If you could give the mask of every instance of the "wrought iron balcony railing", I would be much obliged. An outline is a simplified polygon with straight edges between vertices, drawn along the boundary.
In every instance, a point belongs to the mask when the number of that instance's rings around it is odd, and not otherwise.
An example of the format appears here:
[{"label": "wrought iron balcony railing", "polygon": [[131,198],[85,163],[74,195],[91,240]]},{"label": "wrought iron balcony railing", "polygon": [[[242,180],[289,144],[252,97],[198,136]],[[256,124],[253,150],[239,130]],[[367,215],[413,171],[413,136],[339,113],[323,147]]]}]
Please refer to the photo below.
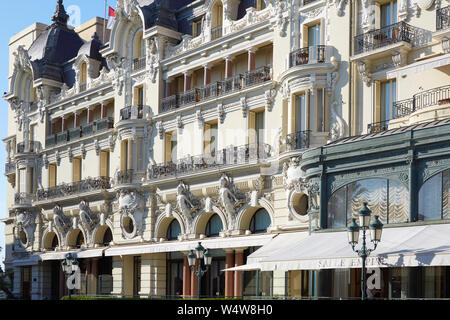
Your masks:
[{"label": "wrought iron balcony railing", "polygon": [[304,48],[291,52],[289,58],[290,56],[289,63],[290,67],[314,63],[326,63],[326,54],[327,46],[321,45],[313,46]]},{"label": "wrought iron balcony railing", "polygon": [[355,37],[354,54],[358,54],[372,51],[379,48],[403,41],[411,44],[416,37],[418,33],[418,29],[408,24],[403,21],[375,30],[359,35]]},{"label": "wrought iron balcony railing", "polygon": [[246,86],[249,86],[262,83],[271,79],[270,67],[264,66],[262,67],[261,67],[251,71],[247,71],[245,75],[245,82]]},{"label": "wrought iron balcony railing", "polygon": [[117,172],[115,176],[115,184],[118,185],[125,184],[129,184],[133,183],[134,170],[132,169],[128,169],[126,170],[122,170]]},{"label": "wrought iron balcony railing", "polygon": [[199,101],[206,100],[206,99],[216,97],[220,95],[222,91],[222,82],[217,81],[210,84],[204,86],[199,89],[200,91]]},{"label": "wrought iron balcony railing", "polygon": [[307,131],[298,131],[294,133],[286,135],[286,151],[289,151],[303,149],[308,148],[310,144],[310,130],[305,130]]},{"label": "wrought iron balcony railing", "polygon": [[182,106],[186,105],[200,101],[200,91],[198,88],[194,88],[194,89],[189,90],[180,94],[179,95],[179,105]]},{"label": "wrought iron balcony railing", "polygon": [[386,121],[382,121],[374,123],[368,124],[368,133],[370,133],[370,134],[388,130],[388,126],[389,120],[384,120]]},{"label": "wrought iron balcony railing", "polygon": [[163,98],[161,102],[161,112],[167,112],[175,109],[178,108],[179,95],[177,94],[171,96]]},{"label": "wrought iron balcony railing", "polygon": [[90,178],[90,177],[81,181],[63,184],[45,189],[41,189],[37,190],[36,195],[36,200],[41,201],[58,198],[67,197],[81,193],[109,189],[111,186],[109,177],[100,176],[102,177]]},{"label": "wrought iron balcony railing", "polygon": [[[396,119],[404,117],[409,115],[419,110],[438,105],[450,103],[450,85],[438,87],[415,94],[412,98],[394,102],[393,105],[392,119]],[[380,122],[374,123],[368,125],[368,132],[373,133],[388,130],[388,126],[389,120],[385,120]]]},{"label": "wrought iron balcony railing", "polygon": [[124,108],[120,110],[120,120],[140,119],[143,119],[144,113],[144,106],[140,105],[141,106],[129,106]]},{"label": "wrought iron balcony railing", "polygon": [[176,163],[170,162],[166,164],[159,164],[152,167],[149,173],[150,180],[156,180],[180,175],[193,173],[230,165],[235,165],[244,164],[261,159],[265,159],[271,156],[271,149],[270,145],[264,144],[249,144],[241,146],[229,146],[228,148],[222,149],[216,152],[204,154],[196,156],[189,156],[179,159]]},{"label": "wrought iron balcony railing", "polygon": [[443,30],[449,28],[450,28],[450,6],[446,6],[448,7],[441,8],[436,10],[436,30]]},{"label": "wrought iron balcony railing", "polygon": [[271,80],[271,67],[264,66],[245,73],[245,75],[239,74],[223,80],[224,81],[215,82],[200,88],[195,88],[185,92],[169,96],[161,100],[161,113],[171,111],[183,106],[202,101],[215,97],[221,96],[250,86],[259,84]]},{"label": "wrought iron balcony railing", "polygon": [[450,84],[445,86],[439,87],[424,91],[414,95],[412,98],[395,102],[394,101],[393,108],[393,118],[399,118],[410,114],[416,111],[429,107],[438,105],[443,102],[445,103],[450,97]]},{"label": "wrought iron balcony railing", "polygon": [[31,205],[33,199],[33,195],[29,193],[21,192],[17,193],[15,195],[14,201],[15,205]]},{"label": "wrought iron balcony railing", "polygon": [[17,154],[22,153],[32,153],[37,152],[41,149],[41,145],[39,141],[23,141],[25,142],[21,142],[16,145]]},{"label": "wrought iron balcony railing", "polygon": [[114,121],[112,117],[108,117],[74,128],[55,134],[50,135],[45,138],[45,144],[46,148],[49,148],[59,144],[63,144],[68,142],[77,140],[83,137],[86,137],[105,130],[110,129],[114,127]]},{"label": "wrought iron balcony railing", "polygon": [[134,71],[138,71],[144,69],[146,65],[146,57],[141,57],[133,60],[133,69]]},{"label": "wrought iron balcony railing", "polygon": [[215,40],[222,37],[222,25],[216,27],[211,29],[211,41]]},{"label": "wrought iron balcony railing", "polygon": [[16,166],[14,162],[6,162],[5,165],[5,172],[4,174],[6,175],[15,174],[16,170]]}]

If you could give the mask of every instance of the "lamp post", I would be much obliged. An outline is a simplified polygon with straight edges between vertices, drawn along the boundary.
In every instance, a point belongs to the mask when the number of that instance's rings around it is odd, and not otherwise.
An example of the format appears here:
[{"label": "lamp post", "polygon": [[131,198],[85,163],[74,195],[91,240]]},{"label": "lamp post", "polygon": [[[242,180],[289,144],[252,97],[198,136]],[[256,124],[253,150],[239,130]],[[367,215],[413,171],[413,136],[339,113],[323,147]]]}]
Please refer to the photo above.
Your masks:
[{"label": "lamp post", "polygon": [[[367,202],[363,202],[363,208],[359,212],[359,226],[354,217],[347,229],[348,235],[348,240],[351,245],[353,250],[362,258],[362,267],[361,286],[362,300],[366,299],[366,291],[365,287],[366,269],[365,265],[366,263],[366,259],[370,254],[370,253],[376,249],[378,243],[381,239],[383,225],[380,220],[378,216],[374,216],[373,220],[369,223],[371,214],[371,210],[367,206]],[[371,240],[374,245],[373,249],[367,248],[366,243],[366,233],[367,229],[370,229],[370,234]],[[363,239],[362,246],[360,250],[355,250],[355,247],[358,242],[360,229],[362,229],[363,235]]]},{"label": "lamp post", "polygon": [[[67,277],[67,278],[66,282],[68,279],[76,269],[78,265],[78,262],[76,258],[70,253],[68,253],[65,258],[61,263],[63,271]],[[69,285],[68,288],[69,299],[71,299],[71,295],[72,289]],[[75,265],[75,269],[74,267]]]},{"label": "lamp post", "polygon": [[[195,255],[192,249],[188,255],[188,262],[189,266],[194,273],[198,278],[198,299],[200,299],[201,277],[207,272],[210,265],[211,265],[212,257],[210,253],[209,254],[209,249],[205,249],[201,244],[201,242],[198,242],[198,246],[195,249]],[[197,260],[198,262],[197,270],[194,270]]]}]

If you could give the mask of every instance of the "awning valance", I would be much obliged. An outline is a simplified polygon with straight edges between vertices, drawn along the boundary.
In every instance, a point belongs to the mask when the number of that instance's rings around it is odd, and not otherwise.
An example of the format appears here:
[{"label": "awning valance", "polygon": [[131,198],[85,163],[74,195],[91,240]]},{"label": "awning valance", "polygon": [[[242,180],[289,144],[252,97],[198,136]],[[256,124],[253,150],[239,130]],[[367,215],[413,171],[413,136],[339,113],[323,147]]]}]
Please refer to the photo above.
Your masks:
[{"label": "awning valance", "polygon": [[[270,246],[274,245],[276,238],[249,256],[247,260],[253,267],[256,262],[260,265],[260,270],[265,271],[284,270],[310,270],[344,268],[361,268],[361,260],[348,243],[347,232],[326,232],[314,233],[305,238],[300,233],[297,239],[292,239],[281,248],[270,250]],[[450,266],[450,224],[436,224],[419,226],[387,228],[383,230],[382,240],[375,251],[369,256],[366,262],[367,267],[404,267],[427,266]],[[369,238],[369,247],[373,246]],[[270,252],[268,255],[263,252]]]},{"label": "awning valance", "polygon": [[262,246],[275,236],[274,234],[265,234],[263,235],[255,235],[232,237],[186,241],[182,241],[166,242],[150,244],[144,244],[129,246],[119,246],[110,248],[105,251],[105,256],[132,255],[169,252],[178,252],[194,250],[200,241],[203,247],[210,249],[221,249],[245,247]]},{"label": "awning valance", "polygon": [[398,68],[387,73],[387,78],[396,78],[404,76],[410,74],[414,74],[422,72],[426,70],[433,69],[445,66],[450,65],[450,54],[442,55],[424,60],[418,61],[403,67]]}]

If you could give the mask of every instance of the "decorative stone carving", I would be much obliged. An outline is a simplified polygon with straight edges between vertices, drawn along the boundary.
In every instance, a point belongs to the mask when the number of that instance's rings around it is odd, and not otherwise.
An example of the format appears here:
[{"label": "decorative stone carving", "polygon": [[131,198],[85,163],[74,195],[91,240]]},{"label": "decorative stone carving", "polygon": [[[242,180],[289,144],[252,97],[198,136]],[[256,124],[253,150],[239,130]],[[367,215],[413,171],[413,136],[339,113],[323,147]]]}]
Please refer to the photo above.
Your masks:
[{"label": "decorative stone carving", "polygon": [[143,232],[144,198],[139,192],[135,190],[130,190],[122,189],[118,191],[118,209],[120,216],[120,224],[123,236],[127,239],[132,239],[138,235],[142,236]]},{"label": "decorative stone carving", "polygon": [[84,200],[80,202],[79,206],[80,212],[79,214],[82,225],[84,229],[89,231],[89,233],[92,231],[99,222],[99,217],[91,211],[91,210],[88,203]]},{"label": "decorative stone carving", "polygon": [[304,174],[300,167],[300,163],[301,159],[300,157],[292,157],[289,161],[283,164],[283,185],[286,190],[290,190],[295,189],[300,192],[303,192],[304,188]]},{"label": "decorative stone carving", "polygon": [[164,135],[164,130],[163,126],[162,121],[159,121],[156,123],[156,127],[158,131],[159,138],[162,139],[163,139]]},{"label": "decorative stone carving", "polygon": [[229,230],[234,229],[235,225],[235,217],[238,209],[243,206],[246,201],[246,197],[245,194],[238,190],[232,181],[230,177],[223,173],[219,181],[220,186],[219,193],[219,197],[220,203],[224,210],[227,214],[229,221]]},{"label": "decorative stone carving", "polygon": [[199,200],[194,198],[194,197],[190,191],[188,186],[182,182],[180,182],[177,188],[177,209],[181,212],[183,216],[186,220],[188,226],[191,226],[191,222],[192,222],[194,218],[196,213],[201,209],[201,204]]},{"label": "decorative stone carving", "polygon": [[123,89],[124,85],[124,69],[126,64],[126,60],[124,57],[120,58],[116,55],[118,54],[114,54],[107,57],[107,61],[108,67],[113,73],[113,78],[112,83],[114,88],[119,94],[121,97]]},{"label": "decorative stone carving", "polygon": [[152,82],[152,83],[156,83],[156,78],[158,74],[160,66],[160,54],[159,47],[158,38],[153,38],[151,39],[147,39],[146,46],[147,46],[146,51],[147,49],[147,63],[149,75]]},{"label": "decorative stone carving", "polygon": [[245,96],[241,97],[240,98],[240,104],[242,113],[244,118],[248,117],[247,116],[248,107],[247,103],[246,98]]},{"label": "decorative stone carving", "polygon": [[53,210],[53,221],[56,227],[61,234],[65,235],[72,225],[72,221],[66,216],[65,215],[61,206],[57,205],[56,205]]},{"label": "decorative stone carving", "polygon": [[[14,222],[16,234],[15,235],[16,240],[25,248],[29,247],[33,244],[34,240],[34,233],[36,228],[35,217],[35,213],[29,210],[16,209],[14,213]],[[25,233],[25,237],[21,236],[21,232]]]},{"label": "decorative stone carving", "polygon": [[335,57],[330,58],[334,66],[333,72],[327,74],[327,92],[330,96],[331,106],[331,118],[330,135],[332,142],[345,136],[345,122],[339,114],[337,109],[340,103],[340,99],[337,98],[336,91],[336,86],[339,79],[339,74],[338,70],[339,66],[337,62]]},{"label": "decorative stone carving", "polygon": [[271,12],[272,18],[274,20],[274,24],[275,26],[278,30],[281,37],[285,37],[286,35],[286,31],[287,25],[289,21],[289,4],[290,2],[286,0],[274,0]]},{"label": "decorative stone carving", "polygon": [[130,20],[134,19],[139,18],[139,3],[135,0],[117,0],[116,9],[116,17],[119,19],[123,19]]},{"label": "decorative stone carving", "polygon": [[223,124],[225,117],[225,111],[224,107],[222,103],[218,103],[217,107],[218,117],[221,124]]}]

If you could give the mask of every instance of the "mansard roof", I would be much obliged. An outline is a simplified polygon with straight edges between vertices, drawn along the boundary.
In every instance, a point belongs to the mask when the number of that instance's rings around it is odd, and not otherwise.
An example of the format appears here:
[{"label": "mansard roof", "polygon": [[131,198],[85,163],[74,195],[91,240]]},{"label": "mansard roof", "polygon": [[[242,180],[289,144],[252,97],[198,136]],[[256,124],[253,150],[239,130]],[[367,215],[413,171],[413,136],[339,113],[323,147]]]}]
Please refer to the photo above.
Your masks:
[{"label": "mansard roof", "polygon": [[[180,4],[187,1],[178,1],[156,0],[140,0],[139,2],[141,10],[144,16],[145,22],[145,29],[147,29],[157,25],[171,29],[176,30],[178,29],[178,23],[175,14],[174,9],[180,6]],[[175,7],[172,2],[179,3]]]},{"label": "mansard roof", "polygon": [[43,78],[63,82],[64,64],[75,57],[76,57],[80,49],[85,43],[75,31],[67,25],[68,17],[62,4],[62,0],[58,0],[56,11],[52,18],[53,22],[33,43],[29,49],[28,52],[33,69],[34,79]]}]

